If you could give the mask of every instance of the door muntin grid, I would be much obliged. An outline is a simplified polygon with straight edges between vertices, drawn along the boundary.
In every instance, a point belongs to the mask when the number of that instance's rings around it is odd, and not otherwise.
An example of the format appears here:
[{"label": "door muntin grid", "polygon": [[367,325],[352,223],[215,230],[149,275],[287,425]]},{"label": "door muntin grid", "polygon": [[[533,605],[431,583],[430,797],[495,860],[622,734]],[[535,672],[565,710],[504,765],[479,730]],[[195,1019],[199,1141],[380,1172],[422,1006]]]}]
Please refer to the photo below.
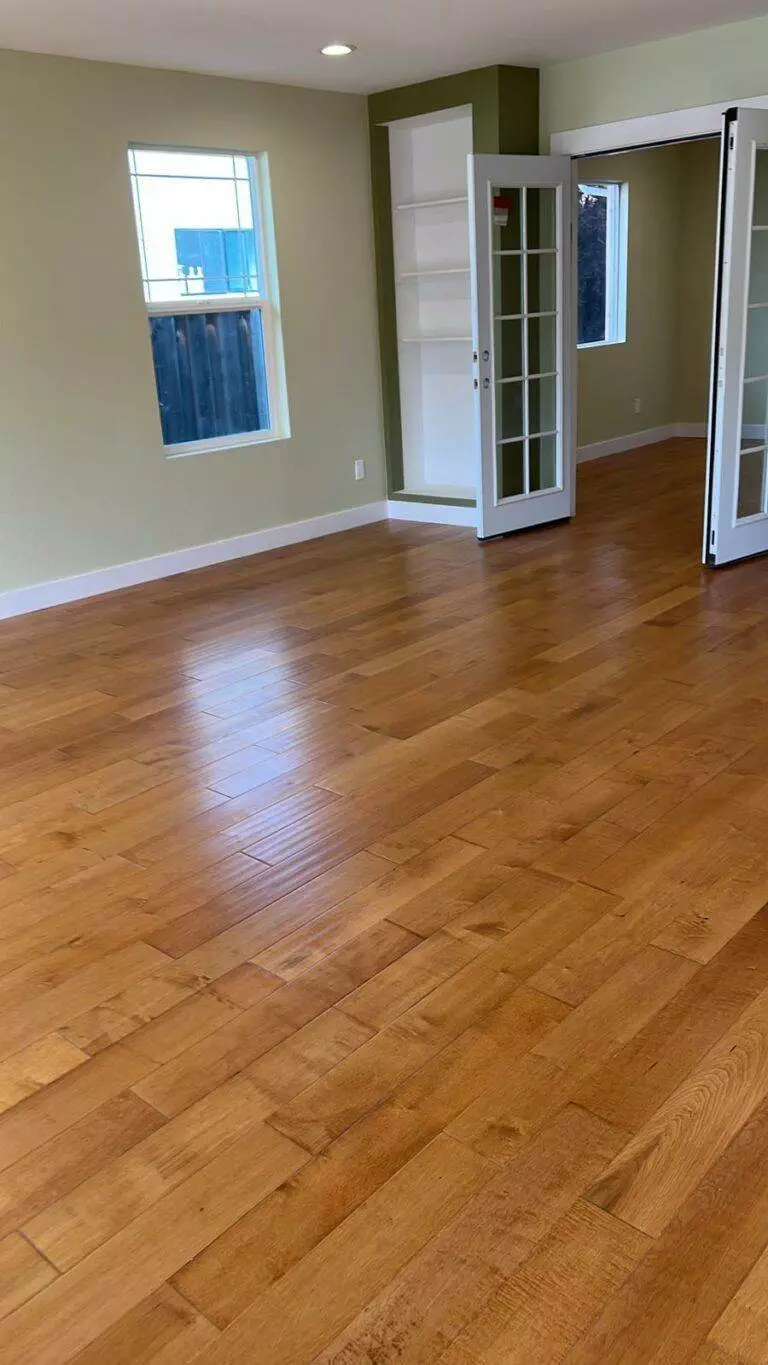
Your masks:
[{"label": "door muntin grid", "polygon": [[560,349],[562,297],[562,267],[559,225],[560,193],[558,187],[491,187],[491,294],[493,325],[491,375],[496,503],[562,489],[562,367]]}]

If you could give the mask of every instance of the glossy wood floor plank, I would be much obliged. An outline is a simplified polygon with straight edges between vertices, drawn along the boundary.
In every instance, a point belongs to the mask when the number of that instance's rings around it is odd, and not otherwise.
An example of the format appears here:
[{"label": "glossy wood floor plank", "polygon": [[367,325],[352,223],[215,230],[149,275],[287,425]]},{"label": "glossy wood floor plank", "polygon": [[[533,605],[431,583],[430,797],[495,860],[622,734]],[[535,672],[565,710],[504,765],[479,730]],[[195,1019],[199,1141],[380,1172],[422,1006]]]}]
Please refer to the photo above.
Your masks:
[{"label": "glossy wood floor plank", "polygon": [[469,531],[387,523],[0,624],[0,1356],[11,1365],[255,1365],[645,1365],[768,1365],[768,603],[763,560],[712,575],[697,564],[704,460],[700,442],[676,441],[583,466],[575,521],[479,546]]}]

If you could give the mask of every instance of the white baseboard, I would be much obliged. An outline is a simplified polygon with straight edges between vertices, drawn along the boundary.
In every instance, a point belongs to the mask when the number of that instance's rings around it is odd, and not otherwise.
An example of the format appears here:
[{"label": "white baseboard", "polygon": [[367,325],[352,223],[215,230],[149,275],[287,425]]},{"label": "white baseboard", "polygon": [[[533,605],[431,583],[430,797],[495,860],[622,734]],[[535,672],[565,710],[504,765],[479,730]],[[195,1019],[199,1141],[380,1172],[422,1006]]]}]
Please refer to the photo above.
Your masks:
[{"label": "white baseboard", "polygon": [[221,541],[195,546],[81,574],[0,593],[0,620],[155,580],[351,529],[388,519],[388,504],[384,500],[304,520],[248,533]]},{"label": "white baseboard", "polygon": [[702,439],[706,438],[708,431],[707,423],[679,423],[675,425],[674,435],[679,438],[693,438]]},{"label": "white baseboard", "polygon": [[389,518],[393,520],[401,520],[426,523],[473,527],[477,525],[476,507],[451,504],[427,503],[393,500],[389,500],[386,505]]},{"label": "white baseboard", "polygon": [[659,427],[631,433],[577,448],[577,462],[580,463],[628,451],[637,448],[675,438],[704,438],[707,433],[706,423],[674,423]]}]

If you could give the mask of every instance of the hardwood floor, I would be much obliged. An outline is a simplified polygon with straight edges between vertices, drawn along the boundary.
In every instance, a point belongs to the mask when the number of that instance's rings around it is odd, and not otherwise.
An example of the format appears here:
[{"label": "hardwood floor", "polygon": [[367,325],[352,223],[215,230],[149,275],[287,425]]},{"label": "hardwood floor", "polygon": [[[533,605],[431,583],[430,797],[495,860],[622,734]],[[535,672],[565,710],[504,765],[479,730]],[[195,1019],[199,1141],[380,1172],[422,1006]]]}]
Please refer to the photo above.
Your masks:
[{"label": "hardwood floor", "polygon": [[4,1365],[522,1365],[759,1364],[768,1358],[768,564],[763,560],[711,574],[698,566],[704,455],[698,442],[673,442],[582,467],[576,521],[480,547],[470,532],[437,526],[380,525],[0,625],[0,1342]]}]

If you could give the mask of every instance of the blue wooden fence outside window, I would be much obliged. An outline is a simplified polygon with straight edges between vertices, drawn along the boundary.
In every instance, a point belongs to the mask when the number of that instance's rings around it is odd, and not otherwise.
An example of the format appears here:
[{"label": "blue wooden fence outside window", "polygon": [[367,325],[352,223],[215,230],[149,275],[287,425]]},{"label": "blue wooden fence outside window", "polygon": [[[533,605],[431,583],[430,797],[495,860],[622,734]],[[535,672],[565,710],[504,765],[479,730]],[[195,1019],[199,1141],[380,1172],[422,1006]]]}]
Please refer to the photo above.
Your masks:
[{"label": "blue wooden fence outside window", "polygon": [[217,312],[151,316],[150,328],[164,444],[171,445],[269,429],[270,423],[262,317],[258,308]]}]

